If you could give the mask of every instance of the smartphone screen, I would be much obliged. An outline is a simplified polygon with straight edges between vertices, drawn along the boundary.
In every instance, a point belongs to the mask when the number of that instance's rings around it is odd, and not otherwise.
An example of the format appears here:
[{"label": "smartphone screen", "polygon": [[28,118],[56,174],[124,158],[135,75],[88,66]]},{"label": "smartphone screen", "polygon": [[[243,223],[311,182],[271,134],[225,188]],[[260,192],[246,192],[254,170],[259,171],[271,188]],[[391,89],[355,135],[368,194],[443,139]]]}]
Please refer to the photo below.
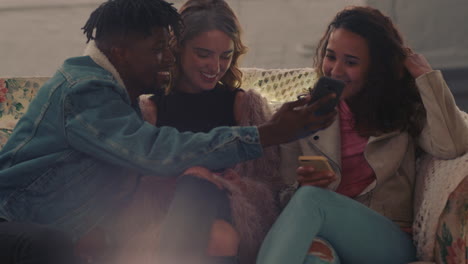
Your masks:
[{"label": "smartphone screen", "polygon": [[329,94],[334,93],[336,94],[336,97],[330,100],[320,107],[315,114],[322,115],[326,114],[332,111],[337,105],[339,101],[340,97],[345,85],[342,81],[323,76],[318,80],[313,89],[310,89],[311,99],[309,105]]}]

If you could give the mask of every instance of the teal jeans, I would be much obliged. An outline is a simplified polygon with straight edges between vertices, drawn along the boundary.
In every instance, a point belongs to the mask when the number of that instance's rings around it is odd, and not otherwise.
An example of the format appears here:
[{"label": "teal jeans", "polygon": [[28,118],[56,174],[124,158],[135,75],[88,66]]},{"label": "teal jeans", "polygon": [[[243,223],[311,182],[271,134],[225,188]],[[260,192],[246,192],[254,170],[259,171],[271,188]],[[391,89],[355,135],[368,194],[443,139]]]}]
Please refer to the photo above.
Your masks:
[{"label": "teal jeans", "polygon": [[363,205],[349,198],[328,190],[320,188],[306,186],[300,188],[294,195],[269,232],[263,243],[257,259],[257,264],[301,264],[305,262],[308,249],[314,237],[319,236],[329,242],[337,252],[341,263],[378,264],[397,264],[415,261],[415,249],[410,235],[404,232],[392,221]]}]

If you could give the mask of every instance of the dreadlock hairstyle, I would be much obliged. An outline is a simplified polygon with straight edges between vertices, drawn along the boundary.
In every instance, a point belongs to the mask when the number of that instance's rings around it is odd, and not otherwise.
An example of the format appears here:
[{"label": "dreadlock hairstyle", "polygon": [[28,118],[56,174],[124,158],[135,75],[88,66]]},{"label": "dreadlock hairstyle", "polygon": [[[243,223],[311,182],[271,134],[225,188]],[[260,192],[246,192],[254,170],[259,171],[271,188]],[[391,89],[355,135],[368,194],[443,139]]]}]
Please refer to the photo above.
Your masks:
[{"label": "dreadlock hairstyle", "polygon": [[346,101],[354,115],[355,129],[363,136],[376,135],[393,131],[407,131],[413,136],[418,135],[422,129],[422,122],[425,111],[414,79],[406,69],[404,63],[409,49],[404,45],[402,36],[389,18],[376,9],[369,7],[349,7],[338,13],[329,25],[317,48],[314,63],[319,75],[323,76],[322,66],[330,36],[333,30],[341,28],[354,33],[364,38],[367,42],[369,49],[371,61],[367,75],[367,80],[362,89],[355,95]]},{"label": "dreadlock hairstyle", "polygon": [[[238,65],[238,60],[240,56],[246,53],[247,47],[242,43],[241,36],[242,30],[237,17],[228,4],[223,0],[188,0],[180,9],[181,18],[184,24],[184,28],[179,39],[178,46],[181,47],[188,41],[202,33],[213,30],[218,30],[223,32],[231,38],[234,44],[234,49],[231,64],[225,75],[221,78],[220,82],[230,89],[239,88],[241,85],[242,73]],[[174,54],[179,64],[180,62],[180,57],[176,47]],[[179,72],[175,73],[177,79]],[[178,65],[179,71],[182,67]]]},{"label": "dreadlock hairstyle", "polygon": [[108,46],[117,42],[125,40],[130,34],[140,34],[145,37],[151,36],[154,27],[160,27],[165,28],[172,33],[175,38],[179,37],[182,26],[180,16],[175,8],[171,4],[161,0],[109,0],[102,4],[94,11],[93,11],[85,25],[82,29],[87,38],[87,42],[95,39],[98,46]]}]

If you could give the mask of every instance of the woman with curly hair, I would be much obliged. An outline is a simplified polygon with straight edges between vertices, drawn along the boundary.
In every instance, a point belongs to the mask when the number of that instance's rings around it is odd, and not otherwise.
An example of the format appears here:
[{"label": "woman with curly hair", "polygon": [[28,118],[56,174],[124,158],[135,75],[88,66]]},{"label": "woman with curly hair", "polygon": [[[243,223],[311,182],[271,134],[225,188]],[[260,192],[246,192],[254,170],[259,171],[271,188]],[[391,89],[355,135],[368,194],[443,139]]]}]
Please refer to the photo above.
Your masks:
[{"label": "woman with curly hair", "polygon": [[[257,264],[291,263],[316,263],[307,253],[312,240],[318,236],[330,242],[343,263],[407,263],[415,260],[416,254],[411,235],[411,228],[413,220],[413,201],[417,154],[422,150],[436,157],[448,159],[462,155],[468,148],[468,130],[440,71],[433,70],[424,57],[414,53],[405,44],[401,35],[390,19],[379,11],[369,7],[349,7],[338,13],[329,25],[318,46],[315,63],[319,76],[326,76],[343,81],[345,85],[338,108],[339,118],[329,127],[307,138],[285,145],[282,149],[282,173],[287,177],[295,177],[300,188],[296,191],[263,242]],[[311,166],[298,166],[297,159],[298,155],[318,155],[327,157],[333,171],[317,171]]]}]

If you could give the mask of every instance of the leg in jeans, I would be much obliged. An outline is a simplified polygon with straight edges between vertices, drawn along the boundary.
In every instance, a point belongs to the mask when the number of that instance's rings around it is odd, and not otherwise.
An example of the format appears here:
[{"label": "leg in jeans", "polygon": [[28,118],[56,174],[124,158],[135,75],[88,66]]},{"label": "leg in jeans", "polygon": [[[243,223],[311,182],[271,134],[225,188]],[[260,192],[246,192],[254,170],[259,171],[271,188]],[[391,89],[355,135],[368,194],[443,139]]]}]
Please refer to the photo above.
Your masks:
[{"label": "leg in jeans", "polygon": [[42,226],[33,224],[6,222],[0,222],[0,263],[5,264],[52,264],[77,263],[73,254],[73,245],[71,239],[64,234],[56,230]]},{"label": "leg in jeans", "polygon": [[215,220],[222,211],[225,216],[226,208],[229,208],[229,201],[225,192],[209,181],[188,175],[181,177],[176,189],[173,200],[170,205],[169,210],[161,228],[158,256],[161,258],[159,263],[182,263],[189,260],[192,263],[202,263],[206,257],[206,253],[212,225]]},{"label": "leg in jeans", "polygon": [[342,263],[353,263],[368,264],[375,263],[384,264],[407,263],[415,260],[415,250],[410,236],[402,231],[396,224],[365,206],[351,199],[328,190],[314,187],[307,186],[299,189],[288,204],[269,232],[263,243],[256,264],[302,264],[305,258],[306,253],[314,237],[319,236],[328,241],[337,252]]}]

